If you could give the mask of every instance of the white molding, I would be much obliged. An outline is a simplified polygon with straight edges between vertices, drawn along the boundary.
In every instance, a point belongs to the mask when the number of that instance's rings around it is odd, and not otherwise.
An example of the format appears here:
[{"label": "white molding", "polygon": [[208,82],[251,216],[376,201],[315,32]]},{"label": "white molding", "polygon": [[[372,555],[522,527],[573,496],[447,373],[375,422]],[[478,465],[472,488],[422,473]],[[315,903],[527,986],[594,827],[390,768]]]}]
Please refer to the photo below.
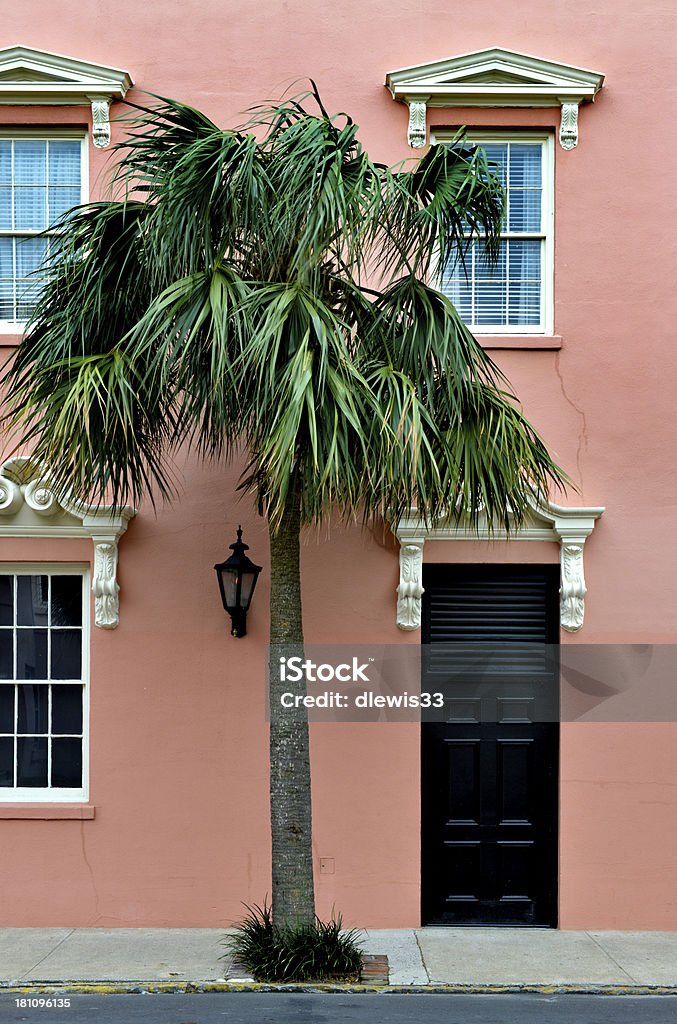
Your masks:
[{"label": "white molding", "polygon": [[[394,99],[409,105],[410,113],[409,144],[418,148],[426,142],[425,115],[426,107],[547,107],[558,106],[562,108],[560,139],[562,147],[569,150],[576,146],[578,138],[577,123],[578,107],[581,103],[593,101],[604,83],[604,74],[575,66],[551,61],[519,52],[496,47],[459,55],[440,61],[406,67],[387,73],[385,83]],[[414,111],[415,107],[416,130],[412,132],[411,127]],[[421,143],[421,123],[423,139]]]},{"label": "white molding", "polygon": [[[0,792],[0,806],[6,809],[13,804],[76,804],[87,803],[89,796],[90,726],[90,655],[91,647],[90,624],[90,605],[88,595],[88,584],[90,576],[90,567],[87,563],[35,562],[1,561],[0,570],[3,574],[22,575],[77,575],[83,580],[82,595],[82,669],[79,683],[82,687],[83,703],[82,762],[83,770],[82,787],[78,789],[50,787],[1,787]],[[65,683],[60,680],[40,680],[49,685]],[[3,681],[21,685],[29,681],[16,679]],[[77,686],[77,681],[69,684]]]},{"label": "white molding", "polygon": [[562,106],[559,137],[561,147],[566,150],[570,150],[576,147],[578,143],[578,103],[563,103]]},{"label": "white molding", "polygon": [[398,597],[397,604],[397,626],[404,630],[413,630],[419,628],[421,623],[421,600],[423,592],[422,581],[423,547],[424,541],[419,536],[405,542],[401,540],[400,553],[400,580],[397,590]]},{"label": "white molding", "polygon": [[19,45],[0,49],[0,104],[92,105],[93,144],[100,149],[110,145],[110,131],[109,108],[114,99],[122,100],[133,83],[130,74],[123,70],[80,60],[62,55]]},{"label": "white molding", "polygon": [[117,581],[118,542],[136,511],[128,505],[118,509],[105,505],[91,506],[73,499],[59,498],[52,489],[48,473],[35,466],[28,457],[18,456],[5,461],[0,468],[0,537],[85,538],[92,539],[94,546],[92,589],[95,600],[95,624],[102,629],[115,629],[119,623],[119,587]]},{"label": "white molding", "polygon": [[[468,325],[476,336],[516,334],[552,337],[554,330],[554,182],[555,177],[554,140],[553,133],[541,130],[527,131],[505,131],[474,129],[467,132],[467,142],[483,146],[490,144],[520,143],[539,144],[542,150],[542,190],[541,231],[516,233],[502,230],[501,237],[518,239],[522,237],[539,238],[542,243],[541,292],[541,322],[535,325],[517,324]],[[436,128],[430,134],[430,144],[449,144],[456,134],[453,130]]]},{"label": "white molding", "polygon": [[[9,140],[13,141],[34,140],[57,141],[68,140],[79,141],[81,149],[81,175],[80,204],[86,204],[89,200],[89,154],[87,133],[79,128],[62,128],[58,126],[50,130],[35,129],[31,126],[13,126],[11,127],[0,127],[0,140]],[[0,320],[0,335],[23,335],[27,320]],[[38,228],[34,229],[4,229],[0,231],[0,237],[25,237],[29,235],[42,235],[45,231],[49,233],[49,229]],[[48,188],[46,183],[43,187]]]},{"label": "white molding", "polygon": [[509,534],[498,527],[491,529],[486,518],[481,516],[478,525],[474,527],[468,523],[452,521],[429,527],[417,517],[415,509],[392,526],[393,532],[400,542],[400,583],[397,589],[397,626],[405,631],[420,628],[421,615],[423,547],[426,540],[480,541],[497,540],[555,541],[560,544],[560,624],[565,631],[574,632],[582,628],[584,620],[584,601],[587,590],[584,577],[583,550],[586,538],[593,532],[596,521],[605,511],[604,507],[565,507],[544,501],[533,503],[531,510],[520,524],[512,527]]},{"label": "white molding", "polygon": [[427,139],[426,114],[426,102],[413,100],[408,103],[409,109],[408,142],[412,148],[421,148],[425,146]]}]

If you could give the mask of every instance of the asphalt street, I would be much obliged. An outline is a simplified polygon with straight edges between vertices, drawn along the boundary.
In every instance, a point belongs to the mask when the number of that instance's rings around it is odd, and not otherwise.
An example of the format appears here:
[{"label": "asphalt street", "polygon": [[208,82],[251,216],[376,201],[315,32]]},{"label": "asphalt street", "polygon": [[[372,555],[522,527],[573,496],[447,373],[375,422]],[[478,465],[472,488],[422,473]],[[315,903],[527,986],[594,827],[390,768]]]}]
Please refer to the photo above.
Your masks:
[{"label": "asphalt street", "polygon": [[70,1007],[17,1006],[15,1000],[47,998],[38,996],[0,995],[0,1021],[27,1024],[46,1024],[58,1021],[63,1024],[208,1024],[376,1024],[544,1024],[677,1024],[677,996],[651,997],[567,995],[409,995],[369,994],[365,995],[253,993],[228,994],[70,996]]}]

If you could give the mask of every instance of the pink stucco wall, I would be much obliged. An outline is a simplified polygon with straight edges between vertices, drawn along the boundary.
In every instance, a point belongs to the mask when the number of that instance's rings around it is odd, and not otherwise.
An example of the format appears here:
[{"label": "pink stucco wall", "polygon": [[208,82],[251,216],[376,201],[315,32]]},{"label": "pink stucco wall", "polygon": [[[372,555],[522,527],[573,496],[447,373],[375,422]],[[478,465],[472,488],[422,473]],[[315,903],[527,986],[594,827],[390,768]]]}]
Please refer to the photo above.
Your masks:
[{"label": "pink stucco wall", "polygon": [[[677,642],[675,431],[672,385],[677,364],[672,335],[677,317],[675,207],[674,173],[677,139],[671,115],[677,85],[671,17],[660,4],[641,7],[626,0],[449,4],[440,0],[370,2],[351,0],[325,7],[303,0],[243,5],[232,0],[90,2],[25,0],[3,12],[0,46],[23,44],[127,69],[141,89],[187,100],[228,126],[251,104],[276,95],[298,76],[314,76],[330,109],[347,109],[362,126],[362,137],[374,157],[391,162],[408,156],[405,107],[393,103],[381,82],[390,69],[496,45],[605,72],[606,85],[596,103],[581,110],[579,147],[569,154],[556,147],[555,333],[563,338],[561,350],[495,352],[549,446],[580,488],[562,501],[607,507],[586,549],[586,623],[580,635],[562,634],[564,643]],[[239,917],[242,901],[261,901],[270,888],[264,678],[268,580],[262,574],[244,642],[230,640],[211,567],[224,553],[239,520],[256,559],[267,566],[266,531],[246,500],[235,503],[235,471],[186,465],[183,499],[172,508],[143,509],[120,544],[121,622],[117,631],[91,630],[91,797],[94,819],[17,820],[0,815],[0,925],[221,925]],[[567,928],[677,928],[677,759],[674,726],[566,725],[561,732],[560,924]],[[319,913],[340,909],[347,923],[374,927],[416,925],[419,920],[419,735],[415,725],[327,725],[312,727],[316,854],[335,859],[335,875],[317,875]],[[338,528],[309,538],[303,553],[307,638],[312,641],[419,642],[395,628],[396,545],[378,535]],[[554,544],[427,544],[429,561],[557,560]],[[556,128],[558,113],[528,110],[432,111],[434,123]],[[90,559],[89,547],[75,542],[1,541],[0,560]],[[87,111],[2,108],[0,118],[13,123],[86,123]],[[104,169],[108,154],[91,149],[92,183]]]}]

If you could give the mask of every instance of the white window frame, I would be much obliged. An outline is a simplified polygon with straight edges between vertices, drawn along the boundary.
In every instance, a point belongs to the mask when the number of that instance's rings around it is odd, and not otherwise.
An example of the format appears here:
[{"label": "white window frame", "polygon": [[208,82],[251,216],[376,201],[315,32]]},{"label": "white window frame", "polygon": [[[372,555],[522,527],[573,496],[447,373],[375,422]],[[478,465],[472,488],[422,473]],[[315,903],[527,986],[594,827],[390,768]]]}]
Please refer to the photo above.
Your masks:
[{"label": "white window frame", "polygon": [[[0,140],[24,141],[43,140],[52,141],[79,140],[81,144],[81,176],[80,203],[85,203],[89,201],[89,157],[88,134],[81,129],[77,130],[68,128],[49,130],[32,130],[28,128],[2,128],[0,132]],[[0,319],[0,335],[7,334],[17,335],[23,333],[27,321],[11,320]],[[46,230],[50,234],[57,233],[46,229],[0,229],[0,237],[26,237],[42,235]]]},{"label": "white window frame", "polygon": [[[490,131],[472,130],[467,133],[467,141],[479,145],[516,143],[542,144],[542,229],[541,233],[501,231],[501,238],[514,239],[542,238],[541,284],[541,322],[537,325],[504,325],[498,324],[468,325],[477,336],[520,335],[552,336],[554,332],[554,138],[551,132],[527,131]],[[431,133],[431,144],[448,144],[453,140],[455,132],[438,130]],[[435,274],[439,282],[439,273]]]},{"label": "white window frame", "polygon": [[[90,568],[87,564],[50,562],[46,563],[0,563],[0,575],[76,575],[82,578],[82,666],[83,718],[82,753],[82,787],[77,789],[57,787],[0,787],[0,805],[22,803],[55,804],[88,802],[89,796],[90,692]],[[62,680],[35,680],[36,684],[44,682],[62,684]]]}]

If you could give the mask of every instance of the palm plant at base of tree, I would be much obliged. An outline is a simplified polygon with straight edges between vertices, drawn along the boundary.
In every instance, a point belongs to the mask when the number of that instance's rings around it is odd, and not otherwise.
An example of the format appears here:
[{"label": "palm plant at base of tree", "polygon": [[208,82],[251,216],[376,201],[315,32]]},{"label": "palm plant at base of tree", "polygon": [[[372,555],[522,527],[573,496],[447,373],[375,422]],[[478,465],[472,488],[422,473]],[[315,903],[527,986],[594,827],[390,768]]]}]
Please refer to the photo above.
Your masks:
[{"label": "palm plant at base of tree", "polygon": [[[129,139],[118,146],[117,199],[89,204],[66,216],[56,237],[49,279],[15,358],[3,377],[9,404],[8,424],[50,472],[54,488],[85,500],[139,503],[144,496],[175,497],[170,458],[181,445],[214,462],[247,453],[242,483],[270,525],[271,643],[298,648],[303,642],[299,549],[300,530],[329,516],[396,519],[413,505],[429,525],[454,516],[476,523],[481,512],[500,528],[520,520],[534,495],[565,478],[516,404],[505,379],[432,281],[436,267],[463,257],[470,233],[483,233],[490,254],[497,255],[503,191],[480,149],[468,148],[460,135],[453,145],[432,147],[419,161],[392,169],[368,159],[349,116],[329,117],[314,91],[255,112],[244,128],[223,131],[196,110],[171,100],[132,115]],[[308,724],[280,707],[271,677],[270,772],[274,918],[277,926],[314,923]]]},{"label": "palm plant at base of tree", "polygon": [[273,922],[270,908],[264,903],[263,907],[247,907],[248,913],[233,935],[226,937],[228,953],[252,971],[255,980],[270,982],[340,981],[358,981],[361,973],[361,945],[358,932],[351,930],[343,931],[340,915],[325,924],[317,918],[312,923],[292,924],[279,927]]}]

